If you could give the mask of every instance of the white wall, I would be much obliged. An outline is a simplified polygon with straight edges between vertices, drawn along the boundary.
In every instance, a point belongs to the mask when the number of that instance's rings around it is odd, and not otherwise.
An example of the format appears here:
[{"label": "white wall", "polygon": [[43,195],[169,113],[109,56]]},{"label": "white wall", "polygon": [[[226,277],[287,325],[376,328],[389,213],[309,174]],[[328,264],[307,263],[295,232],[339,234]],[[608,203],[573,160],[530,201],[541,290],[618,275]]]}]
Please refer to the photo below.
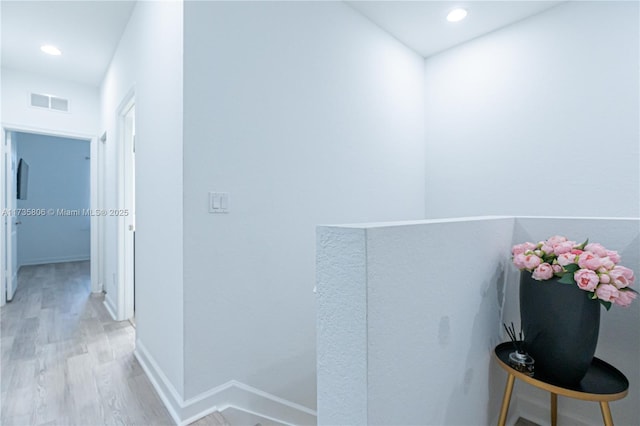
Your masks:
[{"label": "white wall", "polygon": [[[107,130],[107,141],[103,146],[106,176],[104,183],[106,196],[101,202],[105,208],[117,208],[118,202],[116,195],[119,148],[118,108],[130,90],[135,89],[136,115],[136,261],[135,278],[137,350],[144,353],[166,380],[162,383],[179,397],[183,389],[183,349],[182,200],[183,172],[182,149],[182,41],[183,34],[182,2],[138,2],[117,49],[101,86],[101,132]],[[108,217],[105,226],[106,246],[106,263],[103,277],[108,300],[113,303],[118,299],[114,277],[116,270],[116,219]]]},{"label": "white wall", "polygon": [[[96,135],[98,127],[99,111],[98,89],[92,86],[59,80],[24,71],[2,68],[2,123],[14,127],[21,127],[31,129],[37,129],[54,130],[63,134],[79,134],[90,137]],[[69,112],[53,111],[30,106],[30,92],[47,94],[69,99]]]},{"label": "white wall", "polygon": [[640,212],[639,123],[639,35],[638,2],[568,2],[543,13],[426,59],[426,119],[427,161],[426,203],[427,217],[443,217],[491,214],[586,216],[638,216]]},{"label": "white wall", "polygon": [[[424,172],[423,95],[424,61],[343,3],[253,2],[189,2],[185,4],[185,112],[184,185],[185,369],[185,395],[192,398],[232,378],[292,402],[314,409],[316,402],[315,362],[314,225],[321,223],[412,219],[424,217]],[[230,193],[230,213],[208,214],[208,191],[225,191]]]},{"label": "white wall", "polygon": [[[23,209],[47,210],[47,214],[42,216],[22,216],[18,219],[22,222],[18,229],[18,265],[40,264],[69,261],[86,260],[90,259],[90,215],[83,215],[82,210],[90,210],[90,142],[81,140],[24,133],[14,133],[18,157],[24,159],[29,165],[27,200],[18,200],[17,207]],[[79,216],[67,216],[57,213],[59,209],[81,212]]]},{"label": "white wall", "polygon": [[479,218],[481,219],[335,227],[319,227],[318,232],[318,425],[350,424],[355,425],[466,425],[495,423],[504,382],[496,372],[491,360],[493,347],[501,341],[501,322],[506,271],[510,268],[508,257],[514,218]]}]

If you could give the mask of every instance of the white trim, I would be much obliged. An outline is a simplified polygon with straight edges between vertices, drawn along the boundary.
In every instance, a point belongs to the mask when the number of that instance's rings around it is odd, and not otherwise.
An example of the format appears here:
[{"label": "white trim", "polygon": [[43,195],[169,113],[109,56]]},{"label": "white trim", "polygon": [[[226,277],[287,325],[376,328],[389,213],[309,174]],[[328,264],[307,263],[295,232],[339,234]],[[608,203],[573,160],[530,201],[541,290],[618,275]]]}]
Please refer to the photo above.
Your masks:
[{"label": "white trim", "polygon": [[44,128],[33,126],[23,125],[3,122],[2,126],[4,130],[25,133],[31,133],[40,135],[51,136],[83,140],[87,141],[88,140],[97,139],[96,136],[91,134],[65,131],[59,131],[54,129]]},{"label": "white trim", "polygon": [[231,407],[250,414],[288,425],[317,424],[317,412],[309,408],[268,393],[235,380],[232,380],[183,402],[183,414],[186,419],[183,424],[189,424],[209,414],[217,409],[222,410]]},{"label": "white trim", "polygon": [[[4,306],[6,303],[6,270],[4,249],[6,242],[4,234],[6,218],[0,215],[0,294],[0,306]],[[0,174],[0,210],[4,210],[6,208],[5,204],[4,195],[5,188],[4,165]],[[2,139],[0,141],[0,164],[3,164],[6,138],[6,131],[4,127],[0,127],[0,135]]]},{"label": "white trim", "polygon": [[[287,423],[283,423],[279,420],[256,413],[249,410],[242,409],[234,406],[229,406],[219,410],[222,415],[230,424],[237,425],[245,425],[268,424],[272,426],[276,426],[280,425],[287,426],[294,426]],[[314,420],[314,426],[316,423]]]},{"label": "white trim", "polygon": [[181,420],[183,401],[181,397],[173,385],[139,339],[136,339],[136,347],[134,351],[134,355],[139,362],[156,391],[170,414],[176,425],[181,426],[186,423]]},{"label": "white trim", "polygon": [[[90,221],[90,273],[91,289],[92,293],[99,293],[103,291],[102,283],[102,279],[99,274],[100,266],[103,261],[100,248],[101,243],[100,239],[98,217],[91,214]],[[90,143],[90,208],[95,212],[99,207],[99,172],[99,158],[98,139],[92,136]]]},{"label": "white trim", "polygon": [[112,299],[110,298],[108,293],[107,293],[103,302],[103,304],[114,321],[118,321],[115,311],[115,308]]},{"label": "white trim", "polygon": [[65,256],[61,257],[41,258],[32,259],[19,264],[19,268],[26,266],[40,265],[70,262],[85,261],[89,261],[91,260],[90,256],[84,255],[78,255],[76,256]]},{"label": "white trim", "polygon": [[138,338],[134,353],[173,419],[178,426],[187,425],[216,411],[220,411],[231,408],[265,419],[287,425],[317,424],[317,412],[309,408],[268,393],[235,380],[229,381],[185,401]]}]

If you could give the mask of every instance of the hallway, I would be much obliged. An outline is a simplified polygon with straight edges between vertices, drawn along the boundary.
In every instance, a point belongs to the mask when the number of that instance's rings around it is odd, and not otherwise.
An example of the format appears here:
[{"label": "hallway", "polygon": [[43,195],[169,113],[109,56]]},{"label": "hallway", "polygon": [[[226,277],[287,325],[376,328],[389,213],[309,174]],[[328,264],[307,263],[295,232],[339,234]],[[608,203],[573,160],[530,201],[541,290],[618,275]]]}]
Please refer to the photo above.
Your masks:
[{"label": "hallway", "polygon": [[19,276],[19,285],[14,300],[1,309],[1,396],[2,412],[1,425],[169,425],[173,422],[133,354],[135,338],[135,330],[130,323],[113,321],[103,305],[103,296],[90,295],[90,262],[73,262],[22,267]]}]

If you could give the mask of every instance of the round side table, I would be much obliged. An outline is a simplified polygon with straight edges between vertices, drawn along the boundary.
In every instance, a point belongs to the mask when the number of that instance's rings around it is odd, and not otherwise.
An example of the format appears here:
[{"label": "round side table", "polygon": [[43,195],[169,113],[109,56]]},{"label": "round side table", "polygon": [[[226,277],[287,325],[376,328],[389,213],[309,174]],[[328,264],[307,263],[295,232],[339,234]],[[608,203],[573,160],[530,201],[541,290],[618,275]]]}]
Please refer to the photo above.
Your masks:
[{"label": "round side table", "polygon": [[546,380],[537,373],[531,377],[512,368],[508,362],[509,354],[514,351],[511,341],[499,345],[495,348],[494,353],[497,362],[508,374],[500,415],[497,426],[504,426],[505,424],[515,380],[517,378],[536,387],[550,392],[551,398],[551,426],[557,426],[557,396],[559,395],[581,400],[594,401],[599,402],[605,426],[614,426],[608,402],[624,398],[628,392],[629,383],[626,377],[619,370],[607,363],[595,357],[586,375],[579,384],[572,386],[558,385]]}]

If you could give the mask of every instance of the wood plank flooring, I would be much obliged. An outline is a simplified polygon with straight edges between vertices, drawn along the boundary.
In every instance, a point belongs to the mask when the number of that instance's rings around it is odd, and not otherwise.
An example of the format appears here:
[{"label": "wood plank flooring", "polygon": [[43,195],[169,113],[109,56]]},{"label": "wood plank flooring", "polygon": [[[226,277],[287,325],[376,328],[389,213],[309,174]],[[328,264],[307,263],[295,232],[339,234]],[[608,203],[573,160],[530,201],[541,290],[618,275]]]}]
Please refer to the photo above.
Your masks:
[{"label": "wood plank flooring", "polygon": [[72,262],[58,264],[27,266],[20,269],[18,290],[13,301],[3,306],[0,318],[0,351],[1,424],[7,426],[46,425],[83,426],[106,425],[172,425],[173,421],[134,356],[135,330],[130,323],[113,321],[104,307],[102,296],[90,295],[89,262]]}]

